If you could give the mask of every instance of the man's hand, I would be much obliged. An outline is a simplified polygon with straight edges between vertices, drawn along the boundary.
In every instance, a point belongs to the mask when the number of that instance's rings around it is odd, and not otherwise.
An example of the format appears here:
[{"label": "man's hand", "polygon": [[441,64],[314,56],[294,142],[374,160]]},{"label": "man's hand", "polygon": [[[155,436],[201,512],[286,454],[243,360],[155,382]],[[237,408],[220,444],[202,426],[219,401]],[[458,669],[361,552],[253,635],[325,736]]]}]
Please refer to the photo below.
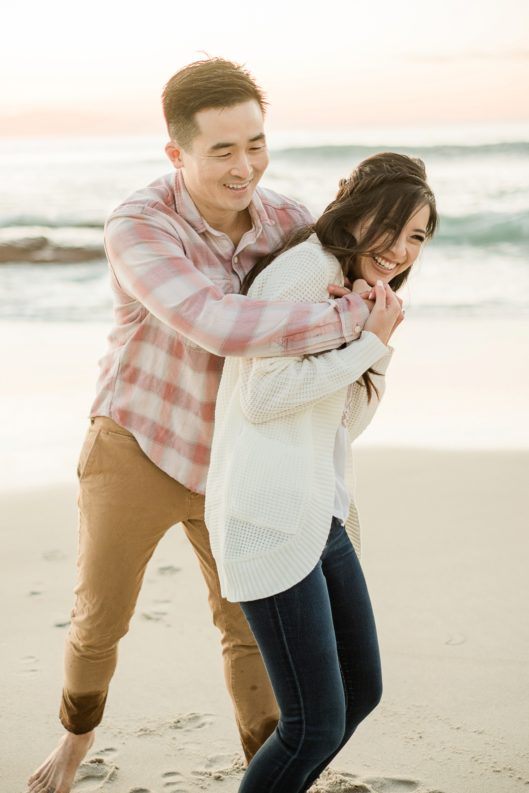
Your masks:
[{"label": "man's hand", "polygon": [[330,284],[328,287],[328,291],[331,296],[337,298],[343,297],[351,292],[351,283],[347,277],[344,281],[344,286],[340,286],[335,284]]},{"label": "man's hand", "polygon": [[372,296],[370,299],[369,295],[373,290],[364,279],[357,279],[352,283],[347,279],[345,279],[345,283],[343,287],[334,284],[328,285],[328,290],[330,295],[336,298],[342,297],[352,292],[357,293],[364,301],[370,312],[374,305],[375,300],[374,291]]}]

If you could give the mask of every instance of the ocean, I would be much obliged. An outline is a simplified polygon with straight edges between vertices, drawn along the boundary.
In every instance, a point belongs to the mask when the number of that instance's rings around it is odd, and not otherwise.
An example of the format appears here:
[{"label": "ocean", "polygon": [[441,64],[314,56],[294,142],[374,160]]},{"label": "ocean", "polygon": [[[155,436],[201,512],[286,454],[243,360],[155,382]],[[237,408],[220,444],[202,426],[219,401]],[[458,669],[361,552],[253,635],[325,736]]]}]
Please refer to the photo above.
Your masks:
[{"label": "ocean", "polygon": [[[338,180],[348,174],[362,158],[378,151],[391,150],[419,156],[424,160],[442,219],[438,236],[426,247],[403,295],[409,316],[510,317],[529,316],[529,124],[397,128],[364,127],[348,131],[271,133],[270,138],[271,164],[261,184],[299,199],[317,214],[335,195]],[[23,139],[0,139],[0,319],[74,322],[111,321],[112,311],[102,237],[105,216],[130,193],[171,169],[163,151],[164,139],[158,136],[118,138],[114,137]]]},{"label": "ocean", "polygon": [[[406,318],[395,334],[396,353],[388,375],[388,389],[375,420],[359,440],[359,445],[454,449],[529,448],[529,425],[526,420],[529,383],[529,125],[366,129],[328,133],[306,132],[270,135],[271,163],[262,184],[302,200],[316,215],[334,196],[339,179],[348,174],[362,158],[376,151],[396,150],[423,157],[438,201],[442,221],[437,237],[425,249],[404,291]],[[0,141],[0,315],[3,375],[0,402],[1,491],[74,481],[76,462],[95,390],[99,361],[113,317],[102,235],[105,216],[131,192],[170,170],[161,136],[127,138],[77,138]]]}]

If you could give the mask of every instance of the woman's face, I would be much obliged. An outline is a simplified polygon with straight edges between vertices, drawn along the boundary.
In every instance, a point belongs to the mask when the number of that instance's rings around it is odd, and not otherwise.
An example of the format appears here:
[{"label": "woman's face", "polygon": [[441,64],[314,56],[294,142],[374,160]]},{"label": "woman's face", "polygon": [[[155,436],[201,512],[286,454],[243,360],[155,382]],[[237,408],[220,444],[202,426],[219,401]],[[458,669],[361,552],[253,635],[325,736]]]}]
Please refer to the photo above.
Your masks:
[{"label": "woman's face", "polygon": [[[374,286],[378,279],[388,283],[398,274],[410,268],[416,260],[421,250],[426,237],[426,230],[430,214],[430,207],[426,205],[415,212],[409,219],[392,245],[383,250],[382,254],[364,255],[359,256],[357,262],[358,277],[365,279],[369,285]],[[369,226],[369,220],[359,224],[359,228],[353,231],[357,240],[361,243],[362,237]],[[377,240],[374,247],[379,248],[381,240]]]}]

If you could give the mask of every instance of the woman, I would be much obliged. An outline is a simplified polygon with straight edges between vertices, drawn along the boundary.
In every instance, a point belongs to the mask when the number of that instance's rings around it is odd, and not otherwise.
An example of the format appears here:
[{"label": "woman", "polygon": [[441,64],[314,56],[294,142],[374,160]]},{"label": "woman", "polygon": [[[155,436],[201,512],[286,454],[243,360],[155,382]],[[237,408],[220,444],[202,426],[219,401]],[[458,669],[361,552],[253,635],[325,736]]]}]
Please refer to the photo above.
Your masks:
[{"label": "woman", "polygon": [[314,301],[327,299],[327,285],[348,279],[373,309],[359,337],[342,348],[315,356],[226,360],[218,396],[210,470],[206,490],[206,520],[225,598],[240,602],[264,658],[281,713],[279,725],[251,761],[241,782],[240,793],[300,793],[310,786],[381,698],[381,671],[376,630],[368,593],[359,562],[359,522],[354,502],[350,443],[370,422],[384,389],[384,375],[393,351],[386,344],[403,317],[401,302],[394,291],[403,285],[425,241],[433,235],[437,221],[435,202],[421,160],[386,152],[364,160],[347,180],[342,180],[337,196],[313,226],[299,230],[280,252],[258,263],[243,285],[255,299]]}]

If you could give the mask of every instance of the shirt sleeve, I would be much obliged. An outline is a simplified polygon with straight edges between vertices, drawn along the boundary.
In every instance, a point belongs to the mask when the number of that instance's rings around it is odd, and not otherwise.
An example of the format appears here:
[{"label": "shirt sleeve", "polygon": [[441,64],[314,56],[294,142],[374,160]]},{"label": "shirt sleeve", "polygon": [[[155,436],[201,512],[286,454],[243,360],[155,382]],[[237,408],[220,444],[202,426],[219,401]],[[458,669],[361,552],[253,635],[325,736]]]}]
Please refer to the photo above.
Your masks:
[{"label": "shirt sleeve", "polygon": [[[388,349],[375,334],[364,331],[358,340],[351,342],[342,349],[330,351],[319,355],[299,356],[287,358],[273,357],[262,359],[242,359],[239,364],[241,407],[247,419],[254,423],[266,422],[299,411],[349,385],[355,381],[375,363],[388,355]],[[324,293],[333,275],[332,261],[325,257],[318,245],[308,246],[292,249],[274,261],[261,275],[252,286],[251,292],[273,299],[284,297],[317,299]]]},{"label": "shirt sleeve", "polygon": [[225,294],[193,265],[169,220],[150,206],[140,205],[135,209],[128,208],[126,213],[115,213],[108,221],[105,230],[105,245],[110,266],[119,286],[161,321],[206,350],[218,356],[239,356],[243,357],[286,356],[315,353],[335,348],[358,337],[368,315],[367,307],[357,295],[350,294],[337,300],[329,299],[293,303],[286,298],[272,301],[235,294]]}]

